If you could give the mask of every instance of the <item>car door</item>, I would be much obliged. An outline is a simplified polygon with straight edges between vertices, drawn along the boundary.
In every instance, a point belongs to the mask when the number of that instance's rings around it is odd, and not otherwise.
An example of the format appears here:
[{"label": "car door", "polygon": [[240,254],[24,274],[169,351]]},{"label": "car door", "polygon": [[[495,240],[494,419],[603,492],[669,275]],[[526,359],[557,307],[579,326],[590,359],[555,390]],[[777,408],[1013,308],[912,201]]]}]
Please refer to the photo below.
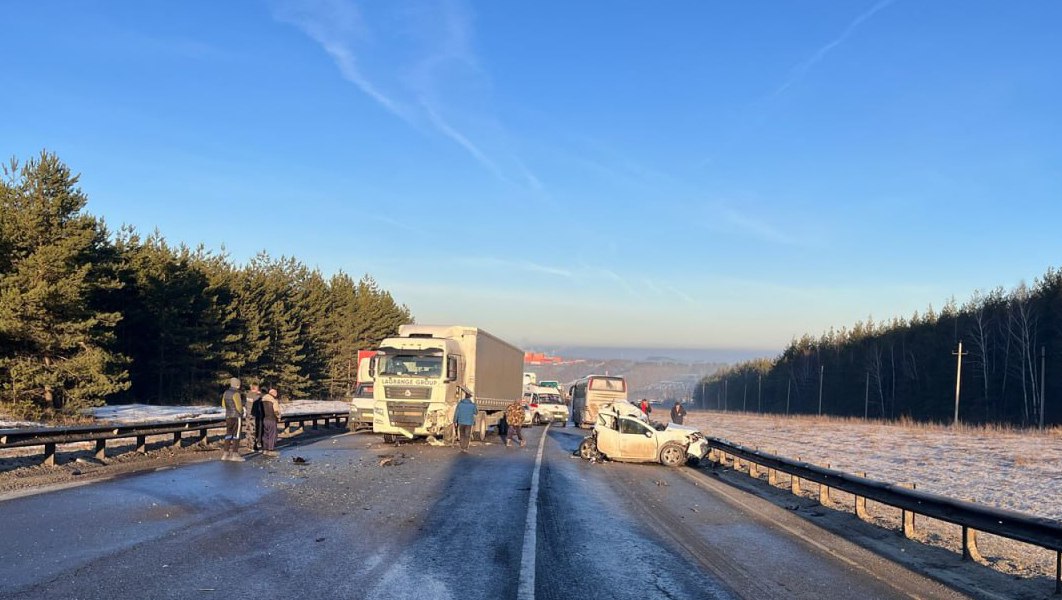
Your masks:
[{"label": "car door", "polygon": [[657,459],[657,442],[655,430],[639,420],[625,417],[620,419],[619,427],[620,451],[622,457],[629,460],[652,461]]},{"label": "car door", "polygon": [[598,416],[598,421],[595,426],[595,430],[597,439],[597,447],[600,452],[611,458],[618,458],[621,456],[620,451],[620,435],[617,429],[617,425],[616,418],[612,415],[603,414]]}]

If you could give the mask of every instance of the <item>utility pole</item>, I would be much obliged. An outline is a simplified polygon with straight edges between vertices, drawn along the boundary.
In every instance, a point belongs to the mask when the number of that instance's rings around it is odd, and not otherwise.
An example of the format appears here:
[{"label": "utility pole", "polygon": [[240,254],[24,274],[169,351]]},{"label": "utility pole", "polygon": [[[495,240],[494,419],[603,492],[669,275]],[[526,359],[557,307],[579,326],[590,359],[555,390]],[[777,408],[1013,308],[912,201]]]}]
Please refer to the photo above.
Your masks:
[{"label": "utility pole", "polygon": [[1040,404],[1039,427],[1042,431],[1044,429],[1045,405],[1045,372],[1046,358],[1045,360],[1046,351],[1045,346],[1041,346],[1041,387]]},{"label": "utility pole", "polygon": [[700,404],[702,409],[707,409],[707,400],[705,396],[705,382],[702,378],[701,383],[701,391],[700,400],[701,400]]},{"label": "utility pole", "polygon": [[958,350],[952,354],[957,356],[957,367],[956,382],[955,395],[954,418],[953,425],[956,426],[959,424],[959,406],[961,383],[961,369],[962,357],[968,353],[962,351],[962,341],[960,340],[958,344]]},{"label": "utility pole", "polygon": [[728,378],[724,380],[724,412],[727,412],[728,404]]},{"label": "utility pole", "polygon": [[865,407],[864,420],[867,420],[868,416],[869,396],[869,370],[866,374],[865,402]]},{"label": "utility pole", "polygon": [[743,406],[742,411],[747,413],[747,374],[743,378]]},{"label": "utility pole", "polygon": [[822,411],[822,401],[823,387],[824,369],[824,365],[820,365],[820,375],[819,398],[818,413],[821,417]]},{"label": "utility pole", "polygon": [[758,412],[762,413],[762,372],[758,377]]},{"label": "utility pole", "polygon": [[786,415],[789,416],[790,406],[790,399],[791,385],[792,379],[788,377],[787,382],[787,386],[786,409]]}]

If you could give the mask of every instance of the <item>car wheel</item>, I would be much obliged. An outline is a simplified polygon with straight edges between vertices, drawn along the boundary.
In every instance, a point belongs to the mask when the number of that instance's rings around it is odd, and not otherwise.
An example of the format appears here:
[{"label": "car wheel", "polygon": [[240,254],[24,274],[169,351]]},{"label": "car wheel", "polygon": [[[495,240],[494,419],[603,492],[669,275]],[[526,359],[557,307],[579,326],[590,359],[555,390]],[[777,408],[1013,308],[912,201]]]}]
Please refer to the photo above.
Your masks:
[{"label": "car wheel", "polygon": [[383,434],[383,440],[384,442],[389,444],[394,443],[397,441],[397,435],[395,434]]},{"label": "car wheel", "polygon": [[672,443],[667,443],[660,451],[659,459],[662,464],[669,467],[678,467],[685,463],[686,454],[684,449],[680,445]]},{"label": "car wheel", "polygon": [[586,437],[581,443],[579,447],[579,456],[586,460],[590,460],[598,456],[598,451],[596,445],[596,441],[591,437]]}]

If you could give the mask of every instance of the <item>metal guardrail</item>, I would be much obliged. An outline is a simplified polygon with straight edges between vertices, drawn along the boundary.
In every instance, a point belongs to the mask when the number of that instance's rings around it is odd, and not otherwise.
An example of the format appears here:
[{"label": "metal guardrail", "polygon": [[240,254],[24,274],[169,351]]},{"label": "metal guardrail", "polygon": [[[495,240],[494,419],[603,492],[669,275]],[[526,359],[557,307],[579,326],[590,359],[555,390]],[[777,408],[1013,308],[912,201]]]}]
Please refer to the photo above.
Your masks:
[{"label": "metal guardrail", "polygon": [[[106,445],[108,440],[136,438],[136,452],[146,453],[147,437],[172,434],[172,446],[180,445],[186,432],[197,432],[197,442],[205,442],[211,429],[225,429],[225,418],[220,416],[198,419],[159,421],[126,425],[102,425],[16,429],[0,429],[0,449],[39,446],[44,446],[44,464],[53,465],[58,463],[57,452],[59,445],[89,442],[95,442],[95,457],[102,460],[106,455]],[[309,422],[316,431],[322,421],[326,428],[333,424],[346,426],[349,422],[349,411],[326,411],[283,415],[277,422],[290,429],[296,423],[301,430]]]},{"label": "metal guardrail", "polygon": [[977,546],[977,531],[983,532],[1053,550],[1056,554],[1055,594],[1062,594],[1062,522],[916,490],[912,484],[890,484],[804,462],[789,459],[743,446],[718,438],[708,437],[709,444],[718,454],[712,460],[723,463],[727,454],[733,456],[735,470],[742,460],[748,462],[750,476],[759,477],[757,466],[766,467],[768,483],[777,485],[776,471],[789,474],[791,491],[795,494],[801,494],[800,481],[807,480],[819,484],[819,503],[827,506],[831,504],[830,489],[837,489],[855,496],[855,512],[858,519],[867,519],[866,499],[901,509],[901,533],[910,539],[914,534],[914,515],[918,514],[959,525],[962,529],[962,559],[983,561]]}]

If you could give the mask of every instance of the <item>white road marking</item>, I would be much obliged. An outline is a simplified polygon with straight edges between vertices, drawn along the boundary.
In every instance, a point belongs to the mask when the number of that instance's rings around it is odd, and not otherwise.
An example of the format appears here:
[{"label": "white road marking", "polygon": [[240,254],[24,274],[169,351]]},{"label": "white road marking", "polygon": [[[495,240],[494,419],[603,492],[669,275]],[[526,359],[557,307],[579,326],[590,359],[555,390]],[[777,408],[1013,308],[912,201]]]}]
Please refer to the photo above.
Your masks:
[{"label": "white road marking", "polygon": [[537,541],[537,506],[541,463],[543,458],[544,445],[550,424],[547,424],[540,439],[534,470],[532,476],[522,551],[521,566],[518,587],[518,600],[535,600],[535,580]]}]

